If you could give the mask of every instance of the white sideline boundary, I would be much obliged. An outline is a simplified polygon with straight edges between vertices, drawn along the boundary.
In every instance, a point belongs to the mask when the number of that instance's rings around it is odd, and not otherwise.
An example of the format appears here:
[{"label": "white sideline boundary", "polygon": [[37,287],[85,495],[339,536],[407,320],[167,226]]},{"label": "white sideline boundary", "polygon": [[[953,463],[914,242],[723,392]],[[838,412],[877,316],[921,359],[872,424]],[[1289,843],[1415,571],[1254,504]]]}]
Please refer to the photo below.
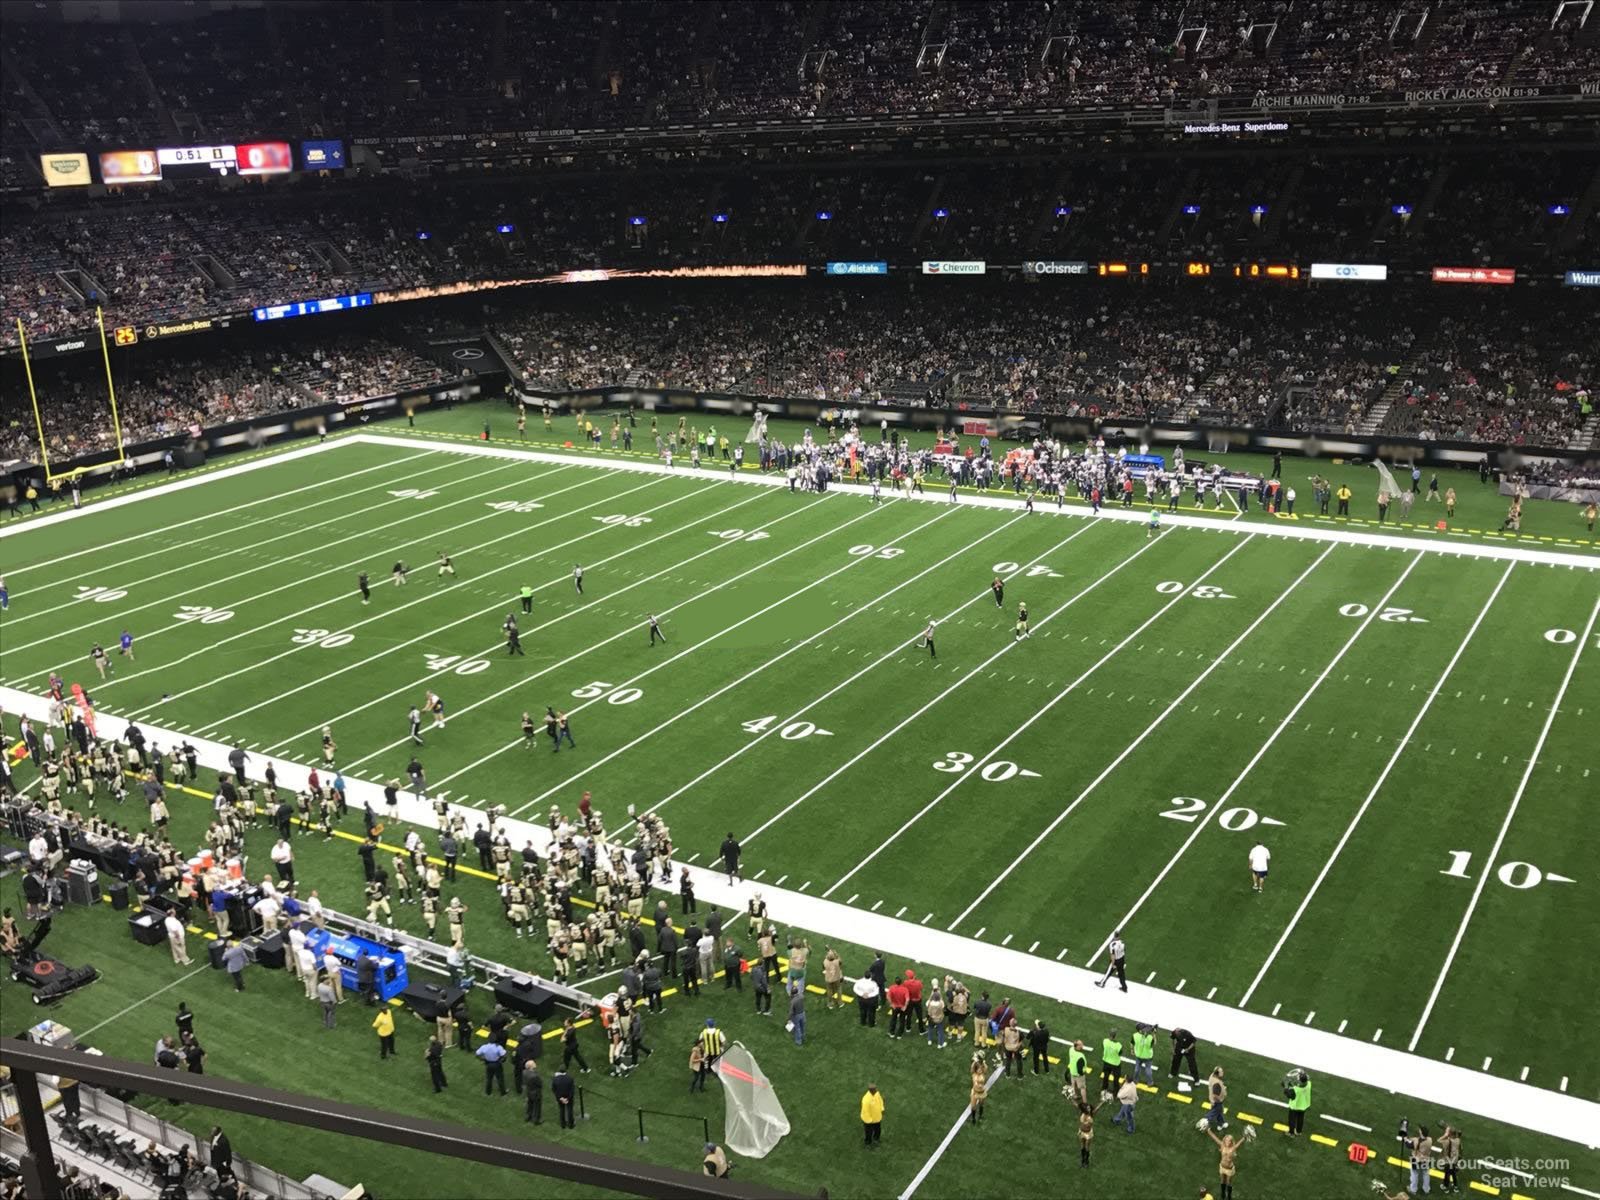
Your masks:
[{"label": "white sideline boundary", "polygon": [[[141,491],[90,503],[84,509],[52,514],[0,531],[1,540],[76,518],[351,445],[370,445],[415,451],[419,446],[445,453],[587,467],[612,471],[706,479],[719,477],[717,469],[667,468],[664,464],[589,457],[582,450],[563,453],[523,449],[491,443],[439,441],[425,436],[405,437],[360,431],[330,441],[262,457],[249,462]],[[1417,551],[1450,556],[1544,564],[1549,566],[1600,571],[1600,556],[1524,546],[1429,540],[1419,537],[1299,526],[1281,522],[1268,526],[1180,514],[1163,514],[1163,528],[1190,528],[1237,535],[1245,533],[1345,545]],[[1137,511],[1105,508],[1096,515],[1079,508],[1055,510],[1043,505],[1035,515],[1086,521],[1111,520],[1143,524],[1146,518]],[[788,487],[784,476],[743,471],[721,476],[731,482],[755,486]],[[1020,511],[1016,502],[992,496],[962,496],[954,507]],[[915,493],[899,497],[907,501],[951,505],[947,496]],[[865,487],[836,481],[833,488],[866,496]]]},{"label": "white sideline boundary", "polygon": [[[1284,522],[1263,525],[1180,514],[1162,514],[1162,528],[1191,528],[1238,536],[1246,534],[1503,561],[1519,561],[1600,571],[1600,555],[1589,555],[1518,545],[1505,546],[1451,541],[1428,541],[1420,537],[1367,533],[1362,531],[1305,527]],[[365,432],[351,435],[347,442],[410,449],[422,442],[465,454],[526,459],[549,463],[578,464],[621,471],[692,478],[714,478],[720,473],[715,469],[667,468],[664,464],[584,457],[585,452],[557,453],[478,443],[436,443],[423,437],[411,438]],[[1017,513],[1022,509],[1015,501],[992,496],[963,496],[952,506],[947,495],[930,493],[901,495],[902,500],[959,508],[985,508]],[[1033,517],[1042,519],[1061,518],[1088,521],[1112,520],[1144,525],[1147,519],[1139,511],[1105,508],[1097,515],[1081,508],[1055,510],[1041,503]],[[755,486],[788,487],[783,475],[745,471],[721,476],[733,482]],[[829,488],[868,496],[865,486],[836,481]]]},{"label": "white sideline boundary", "polygon": [[[749,883],[729,884],[724,873],[673,860],[673,878],[686,868],[702,901],[738,912],[758,885],[785,923],[813,934],[886,951],[994,984],[1112,1015],[1125,1022],[1151,1021],[1165,1028],[1188,1027],[1209,1044],[1230,1047],[1391,1092],[1401,1092],[1451,1112],[1469,1114],[1595,1149],[1600,1147],[1600,1103],[1512,1080],[1184,994],[1132,983],[1128,994],[1100,990],[1095,972],[787,889]],[[0,707],[42,723],[48,718],[48,699],[0,685]],[[547,826],[507,818],[501,822],[515,845],[530,840],[541,854],[547,853],[551,836]],[[426,828],[436,827],[431,807],[408,790],[400,796],[398,819]],[[227,745],[188,735],[206,768],[227,770]],[[368,803],[385,812],[381,786],[354,778],[347,780],[352,807]],[[282,787],[298,790],[307,784],[308,767],[273,758]],[[102,736],[120,738],[128,721],[102,710],[96,720]],[[185,735],[142,722],[146,735],[160,744],[180,745]],[[258,774],[270,759],[252,755],[250,771]]]}]

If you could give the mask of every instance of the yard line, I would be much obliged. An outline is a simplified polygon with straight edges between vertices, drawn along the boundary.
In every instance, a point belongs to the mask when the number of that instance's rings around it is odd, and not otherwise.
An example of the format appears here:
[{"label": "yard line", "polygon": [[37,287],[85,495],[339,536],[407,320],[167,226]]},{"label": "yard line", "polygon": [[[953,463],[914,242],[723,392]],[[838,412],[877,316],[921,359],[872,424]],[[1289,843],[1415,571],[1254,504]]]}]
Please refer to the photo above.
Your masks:
[{"label": "yard line", "polygon": [[[856,558],[824,576],[808,583],[736,622],[672,655],[617,685],[627,687],[751,622],[840,574],[870,560],[870,555]],[[563,783],[546,790],[510,814],[516,816],[596,768],[610,761],[776,661],[799,649],[798,645],[770,660],[622,746],[586,766]],[[670,612],[721,589],[870,516],[869,510],[840,525],[836,526],[711,587],[662,612]],[[506,743],[445,777],[452,778],[477,768],[519,744],[519,739]],[[593,697],[569,710],[569,715],[601,702],[603,697]],[[484,697],[468,708],[473,708],[493,700],[513,688],[509,687]],[[909,537],[936,522],[937,517],[899,536]],[[637,624],[631,624],[617,636],[637,632]]]},{"label": "yard line", "polygon": [[[415,519],[416,514],[412,512],[407,515],[365,530],[318,545],[305,552],[313,554],[340,544],[365,537],[396,525],[402,525]],[[66,635],[93,629],[104,624],[104,618],[87,621],[81,625],[57,628],[49,635],[10,648],[14,653],[47,643]],[[118,617],[177,602],[197,592],[197,585],[192,584],[171,594],[138,604],[130,608],[118,608]],[[220,586],[256,573],[271,570],[280,565],[277,561],[260,564],[221,578],[206,581],[198,586],[207,588]],[[320,572],[297,580],[293,583],[264,592],[255,592],[247,596],[243,600],[234,602],[241,604],[267,596],[330,574],[336,573],[344,568],[340,567]],[[175,621],[169,625],[141,636],[145,638],[188,626],[190,621]],[[439,511],[461,504],[469,503],[486,493],[479,492],[442,506],[432,511]],[[196,563],[185,565],[172,571],[165,572],[161,574],[172,574],[178,571],[186,571],[213,560],[204,559]],[[391,500],[362,509],[348,515],[356,515],[361,512],[369,512],[388,504],[399,503],[399,501]],[[464,477],[462,482],[495,472],[483,471]],[[82,604],[82,601],[74,600],[61,607],[69,607]],[[295,556],[290,554],[283,562],[292,561]],[[69,664],[63,663],[53,670]],[[296,535],[305,531],[297,529]],[[317,528],[320,526],[314,525],[307,528]],[[519,486],[514,483],[506,486]],[[229,553],[237,553],[240,551],[230,551]],[[477,520],[490,519],[486,517]],[[473,521],[464,524],[477,523]],[[490,514],[491,517],[499,514]],[[274,538],[267,541],[278,540]],[[151,578],[162,577],[158,575]]]},{"label": "yard line", "polygon": [[[308,649],[306,645],[298,645],[289,650],[267,657],[235,671],[209,678],[204,683],[164,697],[160,703],[169,704],[178,699],[242,674],[258,670],[281,659]],[[186,658],[210,651],[230,642],[278,625],[300,619],[308,613],[338,603],[350,603],[350,595],[343,595],[309,607],[296,613],[275,619],[253,629],[233,635],[206,648],[173,661],[182,662]],[[485,548],[510,538],[525,537],[528,529],[568,519],[572,516],[598,506],[615,502],[618,496],[607,496],[559,516],[555,516],[489,540],[460,553],[467,553]],[[394,614],[449,593],[449,588],[432,590],[414,600],[405,603],[362,620],[340,627],[340,632],[346,632],[388,619]],[[516,567],[550,552],[617,526],[600,526],[599,529],[542,549],[525,557],[491,569],[484,573],[484,577]],[[644,511],[651,512],[697,495],[705,488]],[[641,489],[635,488],[618,495],[626,495]],[[168,667],[175,664],[162,664]]]},{"label": "yard line", "polygon": [[947,929],[952,930],[970,915],[983,901],[1053,833],[1075,808],[1103,783],[1138,746],[1168,718],[1211,673],[1231,657],[1237,649],[1299,586],[1333,551],[1334,547],[1329,546],[1270,604],[1126,747],[1052,821],[961,913]]},{"label": "yard line", "polygon": [[[242,503],[226,509],[166,525],[163,532],[211,520],[273,501],[290,497],[309,491],[327,491],[327,480],[320,481],[274,495]],[[145,540],[148,536],[147,531],[49,559],[7,570],[13,578],[35,570],[56,565],[86,555],[101,552],[126,543]],[[376,471],[387,470],[407,461],[446,451],[441,447],[360,469],[340,478],[345,481]],[[183,481],[188,486],[203,484],[225,476],[218,475],[205,477],[195,476]],[[247,525],[227,529],[213,536],[227,536],[249,526]],[[1,537],[27,532],[33,523],[20,529],[7,530]],[[358,443],[344,441],[327,445],[329,449],[341,445]],[[292,457],[302,457],[303,453],[283,456],[285,462]],[[269,460],[256,465],[265,466],[274,464]],[[306,451],[315,449],[307,446]]]},{"label": "yard line", "polygon": [[[391,498],[355,510],[343,509],[332,519],[307,526],[301,526],[289,532],[235,547],[196,561],[187,561],[176,567],[151,575],[140,575],[136,581],[141,586],[170,575],[191,572],[196,568],[217,560],[248,552],[277,541],[300,537],[306,532],[387,506],[406,502],[409,498]],[[345,504],[353,497],[366,492],[387,488],[400,480],[385,480],[367,487],[337,494],[329,498],[307,504],[291,513],[257,519],[215,535],[233,538],[253,526],[294,517],[298,519],[310,510],[328,504]],[[8,626],[84,603],[79,599],[72,599],[61,605],[27,612],[8,619]],[[174,548],[164,547],[129,557],[116,559],[113,569],[118,570],[151,557],[172,556]],[[415,471],[404,477],[410,479],[459,464],[452,462],[445,463]],[[207,580],[207,588],[227,580]],[[71,580],[67,580],[53,586],[66,586]]]},{"label": "yard line", "polygon": [[[652,813],[698,785],[734,760],[761,743],[769,736],[795,720],[915,642],[915,636],[897,645],[769,728],[759,735],[644,811],[640,816]],[[960,548],[874,599],[860,606],[833,624],[790,648],[798,650],[845,622],[879,604],[886,598],[931,573],[995,534],[1004,531],[1026,514],[1020,514],[995,529]],[[1094,526],[1085,525],[1007,577],[1013,578]],[[992,597],[988,588],[939,618],[942,623],[974,604]],[[610,834],[613,839],[638,818],[634,816]]]},{"label": "yard line", "polygon": [[[898,1198],[898,1200],[910,1200],[961,1132],[968,1119],[968,1111],[963,1109],[952,1126],[933,1153],[925,1162]],[[988,1078],[985,1087],[991,1089],[1004,1070],[1003,1065],[994,1070]]]},{"label": "yard line", "polygon": [[[1123,650],[1177,604],[1188,597],[1189,589],[1184,589],[1173,596],[1152,615],[1032,714],[1015,729],[953,779],[938,795],[910,817],[888,838],[882,841],[823,894],[824,899],[835,889],[870,863],[956,790],[967,779],[979,773],[997,755]],[[1220,558],[1195,580],[1195,586],[1202,583],[1254,539],[1252,535],[1238,541]]]},{"label": "yard line", "polygon": [[1398,741],[1394,751],[1297,908],[1292,917],[1251,983],[1237,1003],[1239,1007],[1244,1007],[1260,984],[1312,901],[1352,835],[1381,789],[1437,697],[1446,686],[1457,664],[1499,595],[1516,564],[1508,564],[1437,681],[1416,713],[1407,731]]},{"label": "yard line", "polygon": [[1496,867],[1499,854],[1548,736],[1583,651],[1593,636],[1597,618],[1600,614],[1600,600],[1596,600],[1582,635],[1576,640],[1574,652],[1493,845],[1481,869],[1469,903],[1407,1049],[1415,1050],[1450,970],[1487,881]]},{"label": "yard line", "polygon": [[1373,1132],[1372,1128],[1359,1123],[1347,1120],[1330,1114],[1323,1113],[1318,1115],[1324,1120],[1328,1121],[1361,1131],[1369,1134]]},{"label": "yard line", "polygon": [[[965,683],[980,675],[1002,657],[1021,643],[1013,638],[975,667],[970,669],[910,715],[898,723],[756,828],[742,840],[747,842],[758,836],[910,724]],[[1041,628],[1158,543],[1167,535],[1163,534],[1152,541],[1147,539],[1142,546],[1040,619],[1035,628]],[[824,896],[830,893],[839,885],[835,883]]]},{"label": "yard line", "polygon": [[1283,1100],[1254,1093],[1247,1093],[1247,1098],[1257,1101],[1261,1103],[1286,1109],[1290,1106]]},{"label": "yard line", "polygon": [[85,1030],[76,1036],[86,1038],[101,1029],[142,1006],[151,1000],[190,980],[202,971],[209,969],[210,965],[207,961],[164,986],[152,992]]},{"label": "yard line", "polygon": [[[635,580],[607,596],[574,607],[529,629],[529,635],[541,632],[571,617],[600,607],[616,597],[710,553],[737,543],[718,541],[715,545],[687,559],[675,561],[671,566]],[[333,724],[412,689],[453,670],[453,666],[428,672],[418,679],[370,699],[355,707],[330,719],[309,726],[274,744],[271,751],[286,746],[298,738],[314,732],[324,724]],[[698,526],[721,519],[734,510],[761,498],[759,493],[682,526],[675,527],[645,541],[589,564],[590,571],[620,558],[631,556],[644,548]],[[628,634],[637,632],[636,626],[631,622],[626,628],[611,636],[534,673],[520,677],[517,682],[480,699],[456,712],[456,717],[544,675]],[[322,683],[345,670],[364,665],[415,642],[430,639],[464,621],[478,619],[488,612],[486,608],[383,651],[359,662],[299,686],[296,691]],[[356,766],[409,740],[403,737],[355,761]],[[758,527],[764,529],[806,511],[809,506],[791,510],[783,515]],[[566,582],[571,575],[563,575],[533,589],[537,591]],[[498,650],[502,643],[498,643],[467,657],[476,657]],[[679,604],[659,611],[657,616],[665,616],[683,605]],[[721,587],[735,580],[725,580]]]},{"label": "yard line", "polygon": [[[1130,921],[1210,823],[1213,816],[1224,807],[1285,730],[1292,725],[1299,712],[1317,691],[1364,632],[1384,609],[1427,552],[1419,550],[1383,596],[1372,608],[1329,663],[1295,703],[1229,787],[1198,821],[1191,833],[1122,919],[1114,925],[1113,930],[1125,929]],[[1112,934],[1109,933],[1085,964],[1091,966],[1109,944]]]}]

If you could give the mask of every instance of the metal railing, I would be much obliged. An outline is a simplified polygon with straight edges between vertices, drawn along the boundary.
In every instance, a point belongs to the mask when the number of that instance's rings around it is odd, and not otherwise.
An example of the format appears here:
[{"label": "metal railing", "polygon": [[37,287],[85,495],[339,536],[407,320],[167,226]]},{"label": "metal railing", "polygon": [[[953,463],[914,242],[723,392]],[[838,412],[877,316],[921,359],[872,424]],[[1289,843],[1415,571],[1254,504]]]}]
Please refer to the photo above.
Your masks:
[{"label": "metal railing", "polygon": [[61,1194],[38,1078],[42,1074],[64,1075],[101,1087],[118,1088],[378,1142],[645,1197],[771,1200],[799,1200],[793,1195],[743,1181],[736,1183],[651,1164],[541,1143],[485,1129],[475,1129],[216,1077],[164,1070],[149,1065],[13,1040],[0,1038],[0,1062],[11,1068],[28,1152],[23,1161],[24,1190],[30,1200],[48,1200]]}]

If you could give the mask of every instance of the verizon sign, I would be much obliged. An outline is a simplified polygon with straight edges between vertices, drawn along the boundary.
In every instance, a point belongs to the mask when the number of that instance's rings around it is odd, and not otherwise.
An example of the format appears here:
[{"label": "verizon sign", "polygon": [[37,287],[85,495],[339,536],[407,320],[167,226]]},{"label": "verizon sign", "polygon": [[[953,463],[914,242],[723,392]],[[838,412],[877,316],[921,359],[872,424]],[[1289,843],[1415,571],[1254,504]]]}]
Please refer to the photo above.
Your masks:
[{"label": "verizon sign", "polygon": [[1484,284],[1509,285],[1514,283],[1516,273],[1514,268],[1474,267],[1443,267],[1435,266],[1432,271],[1432,280],[1437,283]]}]

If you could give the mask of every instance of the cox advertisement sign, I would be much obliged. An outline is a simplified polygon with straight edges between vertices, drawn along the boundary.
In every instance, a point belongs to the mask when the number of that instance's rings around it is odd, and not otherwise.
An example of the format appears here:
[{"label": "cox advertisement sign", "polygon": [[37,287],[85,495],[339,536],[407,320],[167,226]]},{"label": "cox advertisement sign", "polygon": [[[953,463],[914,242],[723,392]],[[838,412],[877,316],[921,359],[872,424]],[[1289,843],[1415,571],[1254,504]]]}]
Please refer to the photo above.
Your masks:
[{"label": "cox advertisement sign", "polygon": [[1311,266],[1311,278],[1344,281],[1367,281],[1378,282],[1387,280],[1388,268],[1383,264],[1320,263],[1314,262]]},{"label": "cox advertisement sign", "polygon": [[922,273],[926,275],[965,276],[982,275],[986,274],[986,262],[979,260],[924,260],[922,264]]}]

